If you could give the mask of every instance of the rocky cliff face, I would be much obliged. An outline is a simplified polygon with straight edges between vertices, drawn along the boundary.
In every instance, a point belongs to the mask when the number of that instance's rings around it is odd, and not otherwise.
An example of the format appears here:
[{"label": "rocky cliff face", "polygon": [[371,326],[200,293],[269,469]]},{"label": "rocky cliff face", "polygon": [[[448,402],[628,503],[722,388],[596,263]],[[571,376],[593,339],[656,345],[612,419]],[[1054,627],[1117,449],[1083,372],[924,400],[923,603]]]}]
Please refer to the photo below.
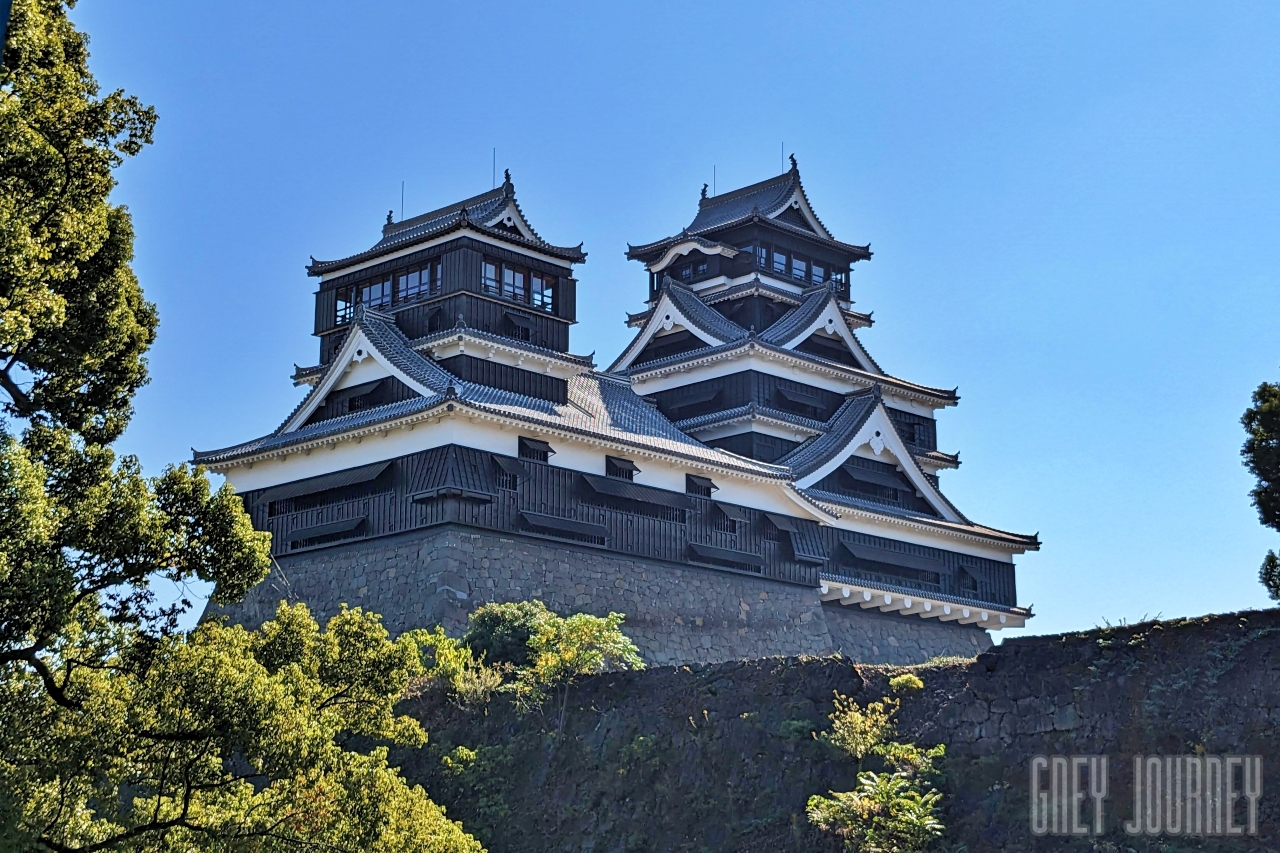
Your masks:
[{"label": "rocky cliff face", "polygon": [[[915,668],[927,687],[904,702],[901,734],[924,744],[947,743],[947,849],[978,851],[1097,850],[1101,851],[1280,850],[1280,732],[1280,609],[1010,640],[973,660],[946,661]],[[808,826],[802,810],[809,795],[854,787],[851,764],[812,736],[827,725],[834,690],[867,701],[885,694],[894,668],[856,665],[840,658],[779,658],[652,670],[591,678],[572,694],[565,735],[553,737],[554,723],[535,713],[522,717],[500,701],[483,712],[463,712],[433,694],[414,700],[413,709],[433,734],[430,747],[397,756],[407,775],[420,782],[493,851],[788,851],[837,849]],[[1231,839],[1131,838],[1120,827],[1131,816],[1133,755],[1197,753],[1262,755],[1265,778],[1260,836]],[[1112,760],[1104,839],[1036,838],[1030,833],[1028,776],[1032,755],[1102,753]]]}]

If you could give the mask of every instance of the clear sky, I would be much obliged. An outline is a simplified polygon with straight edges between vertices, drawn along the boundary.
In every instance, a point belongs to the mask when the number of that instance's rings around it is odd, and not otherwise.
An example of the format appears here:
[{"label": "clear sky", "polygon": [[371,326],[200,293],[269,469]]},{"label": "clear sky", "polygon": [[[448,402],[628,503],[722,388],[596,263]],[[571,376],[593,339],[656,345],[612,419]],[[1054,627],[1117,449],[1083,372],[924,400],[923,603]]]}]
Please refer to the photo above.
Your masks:
[{"label": "clear sky", "polygon": [[623,259],[625,247],[676,232],[692,218],[703,181],[722,192],[778,173],[782,150],[796,154],[815,209],[841,240],[871,244],[875,258],[854,268],[855,306],[876,316],[862,340],[889,373],[930,385],[960,388],[961,406],[940,413],[940,448],[961,453],[963,468],[942,474],[943,490],[975,521],[1042,537],[1043,551],[1019,559],[1019,600],[1037,611],[1028,630],[1042,634],[1161,614],[1170,617],[1266,606],[1256,567],[1280,537],[1258,525],[1239,457],[1239,417],[1259,381],[1280,379],[1280,49],[1280,6],[1260,3],[521,3],[149,2],[85,0],[73,16],[92,35],[92,66],[105,87],[123,86],[159,110],[156,144],[124,168],[116,198],[132,208],[138,235],[136,269],[162,320],[151,375],[121,449],[138,454],[148,470],[271,431],[301,397],[287,377],[318,358],[307,257],[337,258],[373,245],[389,208],[409,216],[490,188],[493,148],[499,172],[510,167],[525,212],[547,240],[586,247],[572,347],[607,365],[629,335],[621,320],[646,297],[644,269]]}]

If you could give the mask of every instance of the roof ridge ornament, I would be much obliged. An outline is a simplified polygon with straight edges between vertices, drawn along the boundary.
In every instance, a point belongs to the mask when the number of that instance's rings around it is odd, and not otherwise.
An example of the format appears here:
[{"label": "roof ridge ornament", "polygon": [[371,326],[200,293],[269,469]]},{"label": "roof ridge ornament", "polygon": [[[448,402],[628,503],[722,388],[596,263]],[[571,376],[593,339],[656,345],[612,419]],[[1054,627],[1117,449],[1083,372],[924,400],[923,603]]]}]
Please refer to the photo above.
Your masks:
[{"label": "roof ridge ornament", "polygon": [[705,182],[702,186],[701,193],[701,201],[705,202],[708,197],[708,189],[709,185]]},{"label": "roof ridge ornament", "polygon": [[792,152],[789,156],[791,167],[791,171],[798,172],[798,165],[796,157]]},{"label": "roof ridge ornament", "polygon": [[393,215],[394,213],[394,209],[388,211],[386,219],[386,225],[390,225],[394,223]]},{"label": "roof ridge ornament", "polygon": [[469,221],[469,216],[468,211],[465,205],[460,207],[459,212],[460,219],[464,222]]},{"label": "roof ridge ornament", "polygon": [[456,316],[455,329],[464,329],[468,328],[468,327],[465,321],[464,314],[460,312]]},{"label": "roof ridge ornament", "polygon": [[514,187],[509,169],[504,169],[504,183],[502,187],[505,196],[509,198],[514,196]]}]

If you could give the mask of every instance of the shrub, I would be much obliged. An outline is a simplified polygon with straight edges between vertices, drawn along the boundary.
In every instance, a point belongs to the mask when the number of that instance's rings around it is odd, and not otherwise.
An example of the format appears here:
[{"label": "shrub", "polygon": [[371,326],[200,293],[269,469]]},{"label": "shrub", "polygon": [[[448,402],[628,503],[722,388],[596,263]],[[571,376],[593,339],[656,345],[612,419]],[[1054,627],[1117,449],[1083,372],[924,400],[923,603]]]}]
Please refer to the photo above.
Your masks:
[{"label": "shrub", "polygon": [[532,661],[531,639],[542,625],[557,617],[541,601],[484,604],[469,615],[467,630],[460,641],[478,658],[482,658],[491,665],[503,663],[516,667],[527,667]]},{"label": "shrub", "polygon": [[[859,761],[858,788],[848,792],[829,792],[829,796],[814,795],[809,799],[806,812],[810,821],[821,829],[838,834],[846,850],[873,853],[920,853],[941,837],[944,827],[937,816],[941,794],[930,785],[940,776],[933,762],[944,755],[944,746],[923,749],[914,744],[893,741],[896,729],[894,719],[900,707],[900,699],[885,697],[864,707],[836,692],[831,731],[822,734],[822,739]],[[890,688],[896,693],[919,690],[925,685],[917,675],[906,673],[890,679]],[[862,769],[868,758],[878,760],[883,772]]]},{"label": "shrub", "polygon": [[479,708],[488,703],[494,693],[502,687],[507,666],[487,666],[482,657],[477,657],[468,646],[447,636],[440,626],[431,631],[417,630],[406,633],[417,645],[426,673],[426,681],[441,683],[455,703],[466,709]]}]

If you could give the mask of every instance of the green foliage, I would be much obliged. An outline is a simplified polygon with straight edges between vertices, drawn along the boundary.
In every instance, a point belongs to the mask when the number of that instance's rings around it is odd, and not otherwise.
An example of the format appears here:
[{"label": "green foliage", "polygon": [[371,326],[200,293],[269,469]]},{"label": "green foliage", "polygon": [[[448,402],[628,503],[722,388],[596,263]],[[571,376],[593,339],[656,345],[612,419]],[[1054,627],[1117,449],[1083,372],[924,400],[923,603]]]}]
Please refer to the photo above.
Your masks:
[{"label": "green foliage", "polygon": [[430,631],[420,629],[406,633],[419,647],[427,667],[427,681],[436,681],[444,685],[451,698],[462,708],[474,709],[483,707],[502,686],[505,672],[509,670],[510,666],[489,666],[472,652],[471,648],[459,641],[448,637],[439,626]]},{"label": "green foliage", "polygon": [[779,726],[779,733],[782,737],[790,739],[796,739],[804,737],[808,737],[813,734],[814,726],[813,721],[806,719],[788,719],[783,721]]},{"label": "green foliage", "polygon": [[[1241,451],[1246,468],[1256,477],[1256,483],[1250,494],[1262,524],[1280,531],[1280,384],[1263,382],[1252,394],[1252,405],[1242,416],[1241,423],[1248,435]],[[1280,559],[1273,551],[1268,553],[1260,570],[1260,579],[1274,599],[1280,600]]]},{"label": "green foliage", "polygon": [[131,268],[133,233],[128,211],[107,201],[115,183],[112,170],[151,142],[156,112],[120,90],[103,96],[88,67],[87,39],[67,20],[67,4],[53,0],[15,0],[0,75],[0,301],[0,388],[8,398],[3,405],[10,414],[68,428],[96,444],[114,440],[128,423],[133,393],[147,381],[144,353],[154,340],[157,321],[154,306],[146,302]]},{"label": "green foliage", "polygon": [[904,673],[889,679],[889,685],[892,690],[897,693],[902,693],[924,689],[924,683],[917,675],[910,673]]},{"label": "green foliage", "polygon": [[[920,853],[943,835],[944,827],[937,816],[942,795],[931,786],[941,777],[935,762],[946,754],[942,744],[926,750],[914,744],[891,740],[897,731],[894,718],[900,709],[900,699],[885,697],[864,707],[836,692],[831,730],[820,738],[859,761],[858,787],[850,792],[829,792],[829,796],[813,795],[808,801],[807,814],[811,823],[840,837],[846,850],[880,853]],[[893,692],[904,693],[924,689],[923,680],[908,672],[891,678],[889,684]],[[862,768],[868,758],[880,761],[881,772]]]},{"label": "green foliage", "polygon": [[824,732],[821,738],[835,747],[861,761],[872,752],[873,748],[885,742],[896,731],[892,719],[899,707],[899,701],[888,697],[879,702],[871,702],[863,709],[852,699],[837,692],[834,697],[835,711],[829,716],[833,726],[830,731]]},{"label": "green foliage", "polygon": [[469,615],[468,628],[461,640],[477,657],[481,657],[490,664],[506,663],[518,668],[531,665],[533,652],[529,643],[540,627],[556,617],[540,600],[519,602],[484,604]]},{"label": "green foliage", "polygon": [[[14,797],[16,824],[43,847],[59,850],[243,850],[312,845],[339,850],[414,851],[477,851],[480,846],[437,808],[420,787],[408,785],[387,763],[385,747],[361,754],[341,747],[342,739],[354,734],[399,745],[421,746],[427,736],[415,720],[394,714],[394,702],[421,668],[413,640],[390,641],[376,616],[344,608],[322,631],[303,605],[281,606],[275,619],[254,632],[207,622],[188,636],[164,637],[147,649],[148,666],[139,669],[111,653],[100,668],[77,668],[63,690],[75,708],[50,703],[37,675],[25,670],[5,679],[0,704],[0,786]],[[67,634],[58,651],[65,656],[92,654],[102,635],[78,631]]]},{"label": "green foliage", "polygon": [[519,670],[514,687],[517,698],[526,705],[541,705],[553,694],[558,694],[560,703],[557,731],[562,733],[570,689],[577,679],[583,676],[624,669],[643,669],[644,665],[636,646],[620,629],[625,615],[616,613],[601,618],[581,613],[563,618],[553,614],[541,622],[529,639],[530,665]]},{"label": "green foliage", "polygon": [[913,853],[925,850],[942,835],[944,828],[936,816],[941,796],[935,789],[923,794],[909,779],[894,774],[866,772],[859,774],[859,785],[855,791],[840,793],[833,792],[830,797],[814,796],[808,800],[807,813],[810,821],[823,830],[834,833],[843,839],[845,850],[872,853]]},{"label": "green foliage", "polygon": [[127,210],[109,203],[114,168],[151,141],[155,112],[119,91],[101,97],[88,67],[87,39],[67,18],[69,1],[15,0],[0,70],[0,849],[25,851],[268,851],[306,848],[339,851],[473,851],[480,846],[387,764],[383,746],[362,755],[340,745],[353,736],[411,746],[425,741],[421,726],[391,710],[422,666],[413,640],[390,641],[375,616],[344,610],[322,632],[304,608],[285,608],[258,633],[207,623],[188,636],[176,632],[176,619],[190,604],[159,605],[149,587],[155,578],[212,581],[214,602],[236,602],[270,568],[269,535],[256,532],[230,486],[213,490],[203,471],[178,465],[148,480],[133,457],[117,458],[109,446],[128,424],[134,394],[147,380],[145,353],[154,339],[157,320],[131,269],[133,233]]},{"label": "green foliage", "polygon": [[1268,551],[1260,568],[1259,575],[1260,582],[1268,589],[1270,596],[1273,600],[1280,600],[1280,559],[1274,551]]}]

